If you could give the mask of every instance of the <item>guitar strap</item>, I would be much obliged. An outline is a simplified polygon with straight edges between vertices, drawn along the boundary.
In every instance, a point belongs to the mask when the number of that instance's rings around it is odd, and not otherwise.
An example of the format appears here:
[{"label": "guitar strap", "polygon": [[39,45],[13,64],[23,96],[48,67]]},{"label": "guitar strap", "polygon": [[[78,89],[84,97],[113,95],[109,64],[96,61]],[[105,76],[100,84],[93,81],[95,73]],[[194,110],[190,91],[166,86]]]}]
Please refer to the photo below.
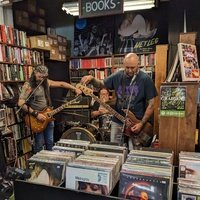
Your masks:
[{"label": "guitar strap", "polygon": [[135,101],[134,100],[136,96],[134,95],[133,97],[133,93],[134,87],[133,87],[136,83],[136,80],[138,72],[133,76],[133,77],[131,81],[129,86],[132,86],[131,89],[131,93],[128,98],[126,97],[125,97],[126,81],[126,76],[124,72],[121,82],[122,86],[122,98],[123,96],[122,101],[122,109],[124,109],[125,103],[125,101],[128,101],[128,104],[126,110],[127,108],[127,112],[129,110],[131,101]]},{"label": "guitar strap", "polygon": [[[128,101],[127,110],[125,116],[125,120],[127,119],[128,113],[130,107],[130,103],[133,95],[133,88],[132,86],[131,93],[129,96],[129,98],[125,95],[126,83],[126,77],[125,73],[123,73],[122,80],[121,79],[122,91],[122,99],[121,101],[122,105],[122,109],[124,109],[126,101]],[[121,139],[122,141],[124,137],[124,141],[127,145],[128,147],[129,143],[129,141],[128,143],[129,139],[128,136],[127,136],[123,134],[122,138]],[[131,86],[135,85],[136,81],[136,77],[137,73],[132,79],[130,83],[130,86],[133,85]],[[122,132],[126,131],[125,130],[126,123],[125,121],[122,128]],[[134,97],[135,99],[135,96]]]},{"label": "guitar strap", "polygon": [[48,106],[52,106],[51,100],[50,97],[50,88],[48,83],[47,86],[47,87],[45,91],[45,96],[47,100],[48,104]]}]

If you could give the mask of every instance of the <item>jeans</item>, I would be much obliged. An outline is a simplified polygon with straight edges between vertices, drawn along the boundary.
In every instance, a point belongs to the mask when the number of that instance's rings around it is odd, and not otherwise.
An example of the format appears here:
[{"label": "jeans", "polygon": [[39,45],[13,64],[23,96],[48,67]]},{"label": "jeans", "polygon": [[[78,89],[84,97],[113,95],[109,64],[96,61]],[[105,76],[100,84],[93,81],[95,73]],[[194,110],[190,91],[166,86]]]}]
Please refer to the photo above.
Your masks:
[{"label": "jeans", "polygon": [[111,126],[111,130],[110,141],[113,142],[121,144],[125,143],[124,142],[124,140],[123,135],[124,135],[122,131],[122,126],[123,126],[122,124],[118,124],[118,123],[112,121]]},{"label": "jeans", "polygon": [[129,137],[128,139],[126,138],[127,141],[125,141],[125,139],[124,134],[122,128],[123,130],[123,124],[119,124],[115,122],[112,122],[111,125],[111,130],[110,141],[113,142],[121,144],[124,144],[126,142],[129,148],[129,150],[132,150],[133,148],[132,140]]},{"label": "jeans", "polygon": [[43,132],[35,134],[35,140],[34,149],[34,153],[36,153],[42,150],[43,149],[43,145],[45,145],[46,148],[44,149],[48,150],[52,150],[53,145],[54,141],[53,132],[54,134],[54,122],[52,121],[53,122],[49,122],[46,128]]}]

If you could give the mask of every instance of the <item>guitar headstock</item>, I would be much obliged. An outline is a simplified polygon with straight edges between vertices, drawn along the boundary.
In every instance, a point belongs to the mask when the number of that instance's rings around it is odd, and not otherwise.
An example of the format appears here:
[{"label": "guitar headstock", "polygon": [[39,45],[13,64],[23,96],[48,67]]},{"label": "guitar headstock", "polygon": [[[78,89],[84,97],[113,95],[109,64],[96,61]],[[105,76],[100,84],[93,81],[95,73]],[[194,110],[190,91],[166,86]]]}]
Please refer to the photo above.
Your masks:
[{"label": "guitar headstock", "polygon": [[93,94],[93,90],[79,83],[76,85],[76,88],[81,90],[85,95],[87,95],[91,96]]}]

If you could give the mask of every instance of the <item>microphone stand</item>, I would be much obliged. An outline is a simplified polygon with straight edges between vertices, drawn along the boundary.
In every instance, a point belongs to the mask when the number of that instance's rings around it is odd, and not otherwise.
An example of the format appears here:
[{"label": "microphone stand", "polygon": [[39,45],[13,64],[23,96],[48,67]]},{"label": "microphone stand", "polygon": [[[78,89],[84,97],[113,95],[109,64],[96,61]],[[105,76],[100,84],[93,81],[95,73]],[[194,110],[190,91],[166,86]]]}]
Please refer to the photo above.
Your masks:
[{"label": "microphone stand", "polygon": [[18,114],[24,105],[25,104],[26,104],[36,91],[42,84],[47,77],[46,77],[44,78],[43,78],[33,91],[30,93],[28,97],[25,101],[16,112],[16,114]]},{"label": "microphone stand", "polygon": [[[125,119],[122,130],[124,133],[126,121],[130,107],[131,97],[132,99],[133,93],[133,89],[135,88],[132,87],[130,96],[129,97],[128,105],[126,111],[124,119],[125,117]],[[132,79],[130,85],[130,86],[133,85],[131,84],[135,85],[135,83],[133,84],[133,83],[136,78],[136,75],[138,74],[135,74]],[[133,100],[134,102],[135,97],[135,95]]]},{"label": "microphone stand", "polygon": [[[16,112],[16,114],[18,114],[22,108],[30,99],[36,91],[42,84],[47,77],[46,77],[44,78],[43,78],[35,88],[29,95],[25,101]],[[31,124],[30,113],[30,107],[28,104],[27,107],[28,108],[27,113],[29,116],[30,131],[31,140],[32,146],[32,150],[33,148],[33,142],[32,144],[33,138],[33,132],[31,128]]]},{"label": "microphone stand", "polygon": [[[132,87],[130,97],[129,95],[129,99],[125,115],[124,120],[125,118],[122,128],[122,133],[124,133],[126,124],[126,120],[128,116],[128,114],[130,107],[131,100],[133,100],[134,101],[136,96],[135,95],[133,99],[132,99],[134,87]],[[130,87],[132,85],[135,85],[135,82],[134,82],[137,76],[138,72],[135,74],[134,75],[130,83]],[[122,134],[121,141],[122,143],[123,136]]]}]

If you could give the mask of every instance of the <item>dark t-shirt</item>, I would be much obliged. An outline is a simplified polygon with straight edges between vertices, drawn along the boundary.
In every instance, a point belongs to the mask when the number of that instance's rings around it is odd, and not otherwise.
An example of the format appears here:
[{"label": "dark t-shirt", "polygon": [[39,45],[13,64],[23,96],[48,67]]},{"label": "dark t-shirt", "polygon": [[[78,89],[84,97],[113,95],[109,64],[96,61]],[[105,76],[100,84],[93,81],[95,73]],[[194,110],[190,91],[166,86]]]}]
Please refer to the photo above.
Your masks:
[{"label": "dark t-shirt", "polygon": [[[131,83],[132,77],[128,77],[124,72],[124,70],[121,70],[104,79],[104,84],[107,88],[111,90],[115,90],[117,101],[115,106],[115,110],[119,113],[125,116],[124,111],[123,113],[122,109],[126,109],[128,106],[129,101],[130,101],[130,105],[129,110],[135,114],[136,118],[141,119],[142,119],[146,109],[147,101],[157,96],[157,92],[154,84],[152,80],[149,75],[142,71],[139,71],[135,79],[131,85]],[[117,120],[114,116],[113,121],[120,123],[119,122],[121,121]],[[132,92],[132,97],[131,95]]]},{"label": "dark t-shirt", "polygon": [[96,101],[95,101],[91,109],[93,111],[98,111],[100,106],[100,104]]}]

